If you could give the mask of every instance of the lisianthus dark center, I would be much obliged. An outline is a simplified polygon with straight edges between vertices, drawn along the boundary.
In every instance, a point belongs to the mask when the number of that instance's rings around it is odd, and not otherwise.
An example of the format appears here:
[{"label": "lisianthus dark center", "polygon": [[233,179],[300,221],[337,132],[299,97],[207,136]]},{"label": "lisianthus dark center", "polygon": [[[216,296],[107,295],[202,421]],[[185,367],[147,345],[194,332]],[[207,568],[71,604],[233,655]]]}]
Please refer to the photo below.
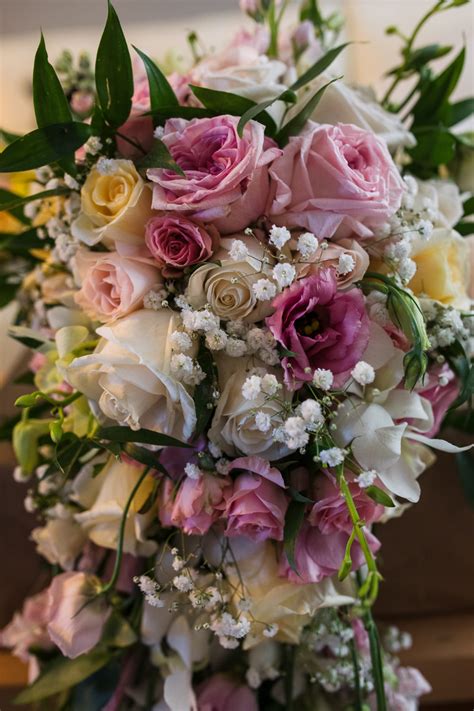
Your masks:
[{"label": "lisianthus dark center", "polygon": [[323,329],[325,320],[324,314],[318,310],[306,314],[295,322],[295,330],[301,335],[311,337]]}]

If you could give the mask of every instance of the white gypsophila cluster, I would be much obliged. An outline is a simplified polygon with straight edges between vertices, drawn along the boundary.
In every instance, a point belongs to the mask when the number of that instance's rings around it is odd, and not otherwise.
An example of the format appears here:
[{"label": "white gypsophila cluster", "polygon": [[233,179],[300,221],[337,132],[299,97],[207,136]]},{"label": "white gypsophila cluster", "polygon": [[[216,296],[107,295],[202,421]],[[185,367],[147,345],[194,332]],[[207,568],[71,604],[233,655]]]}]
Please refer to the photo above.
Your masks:
[{"label": "white gypsophila cluster", "polygon": [[324,391],[329,391],[333,384],[334,376],[331,370],[318,368],[314,371],[312,381],[315,387]]},{"label": "white gypsophila cluster", "polygon": [[311,431],[315,431],[323,425],[325,420],[319,403],[315,400],[307,399],[300,404],[297,409],[298,414],[302,417],[306,424],[306,428]]},{"label": "white gypsophila cluster", "polygon": [[343,463],[346,455],[346,451],[338,447],[333,447],[328,449],[320,451],[318,457],[319,461],[324,465],[330,467],[334,467],[338,466]]},{"label": "white gypsophila cluster", "polygon": [[199,480],[203,475],[202,470],[194,463],[189,462],[184,466],[184,471],[187,477],[194,480]]},{"label": "white gypsophila cluster", "polygon": [[249,250],[245,243],[241,240],[234,239],[231,244],[229,252],[229,258],[234,261],[244,261],[248,258],[249,254]]},{"label": "white gypsophila cluster", "polygon": [[383,328],[391,325],[392,323],[386,304],[387,302],[387,296],[381,292],[373,289],[366,297],[366,310],[369,316],[369,318]]},{"label": "white gypsophila cluster", "polygon": [[172,581],[173,586],[180,592],[188,592],[194,589],[194,582],[191,576],[187,573],[175,576]]},{"label": "white gypsophila cluster", "polygon": [[281,441],[285,441],[290,449],[302,449],[308,444],[309,440],[308,424],[301,416],[294,415],[286,419],[283,426],[282,438]]},{"label": "white gypsophila cluster", "polygon": [[269,301],[273,299],[276,295],[277,291],[277,287],[275,283],[266,278],[261,278],[252,285],[252,289],[258,301]]},{"label": "white gypsophila cluster", "polygon": [[339,275],[343,276],[353,271],[355,267],[355,261],[351,254],[344,253],[340,255],[338,262],[337,271]]},{"label": "white gypsophila cluster", "polygon": [[242,639],[247,636],[251,628],[251,623],[249,619],[246,615],[242,614],[237,618],[227,611],[213,616],[210,625],[210,629],[214,632],[218,639],[222,647],[231,649],[236,648],[239,644],[238,640]]},{"label": "white gypsophila cluster", "polygon": [[145,309],[149,309],[157,311],[168,307],[167,296],[169,295],[165,289],[161,289],[157,291],[155,290],[150,290],[144,297],[143,301],[143,305]]},{"label": "white gypsophila cluster", "polygon": [[160,585],[155,581],[145,574],[140,576],[136,576],[132,579],[138,586],[140,590],[143,594],[147,603],[154,607],[164,607],[164,603],[160,596]]},{"label": "white gypsophila cluster", "polygon": [[291,239],[291,234],[287,227],[280,227],[276,225],[273,225],[270,230],[269,239],[270,243],[276,247],[276,248],[281,250],[286,243]]},{"label": "white gypsophila cluster", "polygon": [[210,586],[202,590],[197,589],[193,590],[189,593],[189,599],[193,608],[196,609],[203,609],[207,611],[212,611],[218,605],[222,604],[223,600],[222,595],[216,586]]},{"label": "white gypsophila cluster", "polygon": [[173,349],[178,350],[182,352],[190,350],[192,346],[192,340],[190,336],[186,332],[180,331],[174,331],[170,337],[170,341]]},{"label": "white gypsophila cluster", "polygon": [[472,319],[468,317],[464,319],[457,309],[450,306],[446,306],[428,299],[420,299],[420,303],[426,322],[427,333],[431,346],[431,350],[448,347],[456,341],[463,341],[467,344],[473,328]]},{"label": "white gypsophila cluster", "polygon": [[300,235],[297,241],[297,250],[300,254],[303,259],[306,259],[310,257],[315,253],[318,248],[318,241],[314,234],[307,232]]},{"label": "white gypsophila cluster", "polygon": [[392,625],[386,629],[383,639],[384,646],[388,651],[394,654],[398,654],[402,651],[406,651],[412,647],[413,640],[410,634],[406,632],[403,632],[398,628]]},{"label": "white gypsophila cluster", "polygon": [[162,126],[158,126],[154,128],[153,134],[154,138],[159,139],[160,139],[163,137],[164,133],[164,127]]},{"label": "white gypsophila cluster", "polygon": [[280,288],[282,289],[292,284],[296,277],[296,269],[292,264],[288,263],[280,263],[275,266],[272,271],[273,278],[274,278]]},{"label": "white gypsophila cluster", "polygon": [[228,336],[226,332],[221,329],[217,329],[206,334],[205,342],[208,349],[212,351],[217,351],[222,350],[226,347],[228,340]]},{"label": "white gypsophila cluster", "polygon": [[198,363],[197,363],[189,356],[182,353],[172,355],[170,363],[170,369],[173,376],[179,381],[189,385],[196,385],[206,378],[206,375]]},{"label": "white gypsophila cluster", "polygon": [[242,387],[242,393],[245,399],[250,400],[256,400],[261,392],[261,377],[257,375],[250,375],[245,381]]},{"label": "white gypsophila cluster", "polygon": [[377,479],[378,475],[375,470],[367,470],[362,472],[356,477],[356,481],[360,488],[366,488],[373,485],[374,481]]},{"label": "white gypsophila cluster", "polygon": [[83,147],[86,154],[92,156],[96,155],[103,149],[103,145],[99,137],[95,136],[91,136],[86,142]]},{"label": "white gypsophila cluster", "polygon": [[375,380],[375,372],[373,367],[369,364],[364,361],[358,361],[352,370],[351,373],[352,378],[359,384],[363,386],[367,385],[371,383]]},{"label": "white gypsophila cluster", "polygon": [[95,168],[100,175],[112,175],[116,173],[118,169],[118,163],[116,159],[108,158],[101,156],[95,165]]}]

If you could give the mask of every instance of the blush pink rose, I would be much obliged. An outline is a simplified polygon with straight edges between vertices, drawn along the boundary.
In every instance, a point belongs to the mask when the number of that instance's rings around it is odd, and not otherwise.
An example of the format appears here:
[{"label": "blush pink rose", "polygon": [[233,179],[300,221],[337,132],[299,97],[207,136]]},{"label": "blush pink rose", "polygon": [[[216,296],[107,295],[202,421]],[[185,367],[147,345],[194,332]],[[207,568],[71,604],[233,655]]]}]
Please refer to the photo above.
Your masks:
[{"label": "blush pink rose", "polygon": [[[344,556],[349,534],[343,531],[337,531],[332,533],[324,534],[316,527],[305,522],[299,532],[295,547],[295,556],[296,572],[290,567],[284,554],[280,561],[279,574],[294,583],[302,584],[307,583],[317,583],[327,577],[334,575],[339,569]],[[359,544],[356,540],[351,547],[351,556],[353,564],[352,569],[356,570],[363,564],[365,559]],[[368,530],[364,532],[370,548],[375,553],[380,546],[379,542]]]},{"label": "blush pink rose", "polygon": [[166,122],[162,139],[176,162],[184,172],[184,177],[169,169],[152,168],[147,171],[148,178],[155,183],[153,194],[153,209],[192,215],[203,221],[213,221],[220,232],[228,234],[244,228],[264,213],[269,188],[268,163],[281,153],[274,143],[264,139],[264,126],[251,120],[245,127],[243,137],[239,137],[237,130],[238,117],[224,116],[191,120],[171,119]]},{"label": "blush pink rose", "polygon": [[158,288],[162,285],[162,279],[159,271],[153,264],[150,258],[135,256],[126,256],[128,251],[126,247],[120,247],[120,251],[108,252],[95,252],[80,250],[75,255],[75,273],[81,287],[74,297],[76,302],[86,313],[90,318],[105,322],[121,317],[137,309],[142,307],[144,297],[150,290]]},{"label": "blush pink rose", "polygon": [[316,368],[330,369],[335,376],[335,386],[339,388],[345,381],[350,371],[366,349],[369,337],[369,322],[365,309],[364,298],[361,291],[355,288],[342,292],[337,291],[337,284],[333,269],[322,269],[317,273],[296,282],[273,300],[274,313],[266,319],[266,323],[277,341],[285,348],[297,355],[283,357],[282,362],[285,373],[285,381],[289,389],[296,389],[304,383],[312,380],[313,373]]},{"label": "blush pink rose", "polygon": [[65,657],[75,658],[93,649],[101,639],[103,627],[111,612],[103,598],[94,598],[101,583],[95,576],[88,575],[83,572],[74,572],[70,571],[54,577],[48,590],[48,613],[49,619],[47,627],[50,638],[59,648]]},{"label": "blush pink rose", "polygon": [[[459,382],[454,373],[448,365],[444,364],[443,366],[435,368],[428,372],[423,385],[420,389],[417,389],[418,394],[426,399],[431,403],[434,419],[433,427],[428,432],[424,432],[424,435],[431,438],[436,436],[442,424],[442,422],[447,411],[459,395]],[[448,384],[442,385],[440,384],[440,378],[445,378]]]},{"label": "blush pink rose", "polygon": [[212,255],[214,247],[218,244],[219,236],[217,230],[211,225],[205,226],[180,215],[167,214],[154,217],[147,223],[145,233],[145,241],[149,250],[161,268],[162,273],[166,278],[179,276],[186,267],[205,261]]},{"label": "blush pink rose", "polygon": [[256,541],[263,541],[267,539],[282,540],[285,515],[288,504],[288,499],[279,485],[268,479],[250,472],[238,475],[234,482],[232,493],[226,503],[225,515],[227,522],[226,535],[231,536],[244,535]]},{"label": "blush pink rose", "polygon": [[204,535],[216,520],[220,517],[225,506],[226,497],[230,492],[231,482],[227,479],[204,473],[197,481],[186,476],[183,480],[176,494],[170,515],[170,524],[179,527],[187,534]]},{"label": "blush pink rose", "polygon": [[277,158],[270,168],[271,186],[268,214],[274,223],[291,227],[306,228],[320,238],[345,237],[353,233],[365,238],[373,235],[373,228],[387,221],[400,207],[404,184],[384,142],[372,133],[350,124],[318,125],[310,122],[307,130],[301,135],[291,138],[281,157]]},{"label": "blush pink rose", "polygon": [[[353,527],[345,501],[331,476],[323,476],[318,478],[315,490],[316,502],[311,509],[308,520],[313,526],[317,526],[324,535],[341,531],[350,534]],[[366,524],[370,524],[379,519],[384,513],[384,507],[375,503],[355,482],[349,482],[349,488],[359,515]]]},{"label": "blush pink rose", "polygon": [[222,674],[216,674],[198,686],[196,690],[197,704],[198,711],[258,711],[258,706],[255,694],[251,690],[248,686],[242,684],[237,680],[229,676]]},{"label": "blush pink rose", "polygon": [[0,646],[12,649],[13,654],[26,662],[30,662],[29,648],[34,647],[45,649],[51,649],[53,645],[47,631],[48,616],[48,589],[43,591],[25,600],[22,611],[16,613],[11,621],[0,633]]}]

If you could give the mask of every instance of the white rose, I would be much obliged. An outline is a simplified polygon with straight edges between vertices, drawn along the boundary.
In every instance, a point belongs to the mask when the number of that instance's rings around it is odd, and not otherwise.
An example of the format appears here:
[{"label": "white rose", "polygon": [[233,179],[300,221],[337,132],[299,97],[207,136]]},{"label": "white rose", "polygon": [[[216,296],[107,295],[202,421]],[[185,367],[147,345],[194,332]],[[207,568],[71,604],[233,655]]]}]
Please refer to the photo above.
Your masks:
[{"label": "white rose", "polygon": [[[242,44],[229,47],[223,51],[200,62],[192,72],[192,82],[196,83],[214,90],[234,93],[258,103],[274,98],[283,92],[287,87],[283,81],[288,67],[281,61],[269,59],[266,55],[259,54],[258,49],[249,45]],[[284,106],[283,102],[278,102],[267,109],[277,121],[283,116]]]},{"label": "white rose", "polygon": [[[227,455],[235,455],[241,453],[248,455],[259,455],[271,460],[279,459],[289,453],[289,449],[285,444],[274,441],[271,427],[268,432],[263,432],[258,429],[255,422],[255,410],[263,412],[272,418],[272,427],[278,427],[281,423],[281,405],[273,400],[264,402],[264,396],[260,395],[254,400],[247,400],[242,393],[242,387],[248,375],[248,371],[259,363],[253,358],[232,358],[220,354],[216,359],[218,368],[221,393],[209,433],[210,440],[217,444]],[[283,388],[280,392],[280,399],[290,399],[290,396]],[[278,376],[277,372],[266,367],[267,372],[273,372]]]},{"label": "white rose", "polygon": [[[256,543],[247,538],[239,537],[232,540],[232,551],[251,606],[248,615],[262,624],[254,624],[250,633],[245,639],[244,648],[249,649],[265,640],[263,633],[266,625],[278,625],[278,630],[274,639],[280,642],[298,644],[302,630],[311,620],[318,609],[325,607],[333,607],[352,603],[353,599],[349,584],[342,584],[327,578],[320,583],[300,584],[292,583],[278,576],[278,558],[276,550],[270,542]],[[229,582],[237,588],[240,582],[235,567],[230,567],[227,571]]]},{"label": "white rose", "polygon": [[96,404],[95,408],[102,417],[136,429],[145,428],[186,440],[191,437],[196,423],[195,404],[185,387],[170,375],[170,364],[172,353],[171,334],[179,328],[179,316],[166,308],[160,311],[140,310],[108,326],[103,326],[96,331],[102,338],[93,354],[77,358],[63,371],[68,382]]},{"label": "white rose", "polygon": [[86,537],[80,526],[73,519],[58,519],[49,520],[45,526],[33,529],[31,536],[32,540],[36,543],[37,552],[45,558],[50,563],[54,565],[58,565],[65,570],[72,570],[76,559],[81,552],[86,541]]},{"label": "white rose", "polygon": [[[87,510],[75,515],[75,519],[85,533],[96,545],[115,550],[117,548],[118,534],[125,506],[135,485],[143,471],[143,467],[130,464],[111,458],[99,474],[94,478],[91,470],[85,467],[73,483],[73,499]],[[153,510],[144,515],[138,513],[152,491],[154,480],[150,475],[142,483],[132,501],[126,520],[124,542],[124,551],[131,554],[148,556],[156,550],[155,542],[146,540],[146,530],[154,518]]]},{"label": "white rose", "polygon": [[124,242],[130,244],[144,244],[145,224],[152,214],[151,206],[152,194],[151,190],[138,173],[132,161],[122,159],[118,160],[101,159],[96,166],[92,168],[81,190],[81,212],[71,226],[72,236],[90,246],[102,241],[109,246],[117,242]]},{"label": "white rose", "polygon": [[[266,253],[263,246],[256,238],[239,235],[235,235],[231,238],[223,239],[219,250],[213,258],[221,264],[206,263],[194,271],[189,280],[186,296],[192,308],[202,308],[205,304],[209,304],[213,312],[223,320],[241,320],[252,323],[262,320],[272,312],[271,301],[258,301],[252,286],[269,272],[269,265],[262,263]],[[243,242],[248,247],[249,255],[244,261],[234,261],[229,258],[229,251],[235,237]]]},{"label": "white rose", "polygon": [[[403,125],[399,117],[395,114],[389,113],[378,104],[370,90],[359,88],[351,88],[340,79],[328,87],[311,117],[314,122],[325,124],[349,123],[374,133],[386,141],[389,150],[393,152],[400,146],[409,147],[415,145],[415,140],[413,136]],[[309,96],[313,95],[316,91],[333,78],[327,74],[321,74],[306,87],[302,94],[302,99],[292,108],[288,120],[301,109],[301,103],[306,103]]]},{"label": "white rose", "polygon": [[413,210],[422,212],[424,208],[428,207],[437,215],[433,221],[436,227],[452,227],[458,223],[463,214],[463,205],[459,188],[452,180],[433,179],[427,181],[417,180],[418,190],[414,202]]}]

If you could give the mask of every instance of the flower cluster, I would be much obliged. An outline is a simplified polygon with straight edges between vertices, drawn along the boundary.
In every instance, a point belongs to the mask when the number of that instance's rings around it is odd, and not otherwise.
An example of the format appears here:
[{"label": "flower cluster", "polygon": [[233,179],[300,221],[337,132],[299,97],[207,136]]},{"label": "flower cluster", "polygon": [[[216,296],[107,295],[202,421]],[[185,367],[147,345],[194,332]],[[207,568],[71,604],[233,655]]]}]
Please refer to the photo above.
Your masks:
[{"label": "flower cluster", "polygon": [[[375,705],[387,694],[390,708],[410,708],[429,687],[415,670],[403,668],[393,655],[407,646],[407,637],[390,630],[382,669],[370,611],[381,580],[376,557],[381,544],[371,528],[420,498],[420,476],[433,460],[432,449],[459,450],[436,436],[448,409],[469,398],[469,361],[474,326],[470,312],[468,242],[455,230],[464,211],[459,188],[445,176],[420,176],[412,151],[415,140],[397,117],[340,82],[321,88],[319,67],[331,61],[308,17],[291,33],[277,35],[285,3],[256,1],[240,3],[258,24],[254,32],[241,31],[221,53],[200,56],[194,39],[195,63],[164,73],[140,52],[145,68],[119,60],[120,73],[104,85],[104,55],[98,57],[95,92],[88,63],[82,58],[84,76],[76,73],[67,54],[61,64],[75,121],[67,129],[69,150],[37,170],[23,216],[34,235],[31,270],[22,261],[19,324],[12,333],[37,350],[30,364],[36,390],[17,400],[24,412],[13,430],[13,443],[19,462],[14,478],[29,482],[25,506],[41,519],[31,535],[40,554],[59,572],[46,590],[29,600],[0,638],[44,675],[58,652],[72,659],[96,648],[122,670],[109,708],[200,709],[289,708],[299,695],[308,709],[321,696],[335,707]],[[110,6],[107,33],[117,32],[118,20]],[[55,150],[49,125],[43,148],[48,156]],[[96,665],[82,685],[100,683]],[[320,19],[327,31],[337,35],[338,22]],[[113,42],[128,57],[121,33]]]}]

